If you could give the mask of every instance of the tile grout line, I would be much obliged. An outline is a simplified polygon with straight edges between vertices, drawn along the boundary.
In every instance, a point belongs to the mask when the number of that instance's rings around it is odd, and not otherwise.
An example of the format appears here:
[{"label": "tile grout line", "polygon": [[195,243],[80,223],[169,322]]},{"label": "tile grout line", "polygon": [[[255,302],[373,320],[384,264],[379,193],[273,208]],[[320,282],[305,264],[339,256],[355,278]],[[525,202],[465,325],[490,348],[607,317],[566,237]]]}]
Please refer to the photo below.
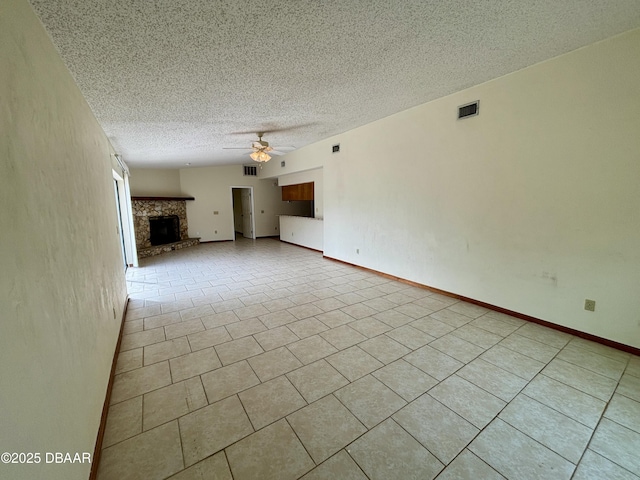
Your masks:
[{"label": "tile grout line", "polygon": [[[307,454],[311,460],[314,465],[315,466],[301,475],[305,475],[309,472],[315,469],[319,464],[315,461],[305,445],[300,438],[294,427],[290,424],[288,417],[295,412],[290,413],[292,414],[287,415],[279,420],[284,420],[285,422],[293,432],[296,438]],[[272,422],[275,423],[277,422]]]},{"label": "tile grout line", "polygon": [[[564,416],[573,420],[580,424],[585,426],[591,430],[591,435],[590,433],[589,439],[577,463],[575,463],[575,467],[571,477],[572,479],[575,474],[587,450],[589,450],[589,447],[597,429],[598,428],[605,413],[614,394],[616,389],[619,384],[619,380],[609,400],[605,402],[605,405],[603,409],[598,418],[598,420],[593,428],[590,427],[577,420],[573,419],[569,417],[563,413],[558,411],[554,408],[534,398],[530,397],[525,393],[523,394],[529,398],[532,398],[532,400],[537,401],[548,408],[549,408]],[[534,379],[539,375],[541,375],[556,381],[570,388],[576,388],[569,385],[565,383],[547,376],[542,373],[544,369],[554,360],[555,360],[565,347],[569,344],[571,340],[569,340],[556,354],[552,359],[547,362],[545,366],[538,374]],[[523,432],[513,425],[509,424],[510,425],[517,430],[528,437],[531,438],[526,432]],[[602,400],[578,389],[576,390],[588,395],[598,400],[602,401]],[[546,448],[561,456],[559,453],[554,451],[542,444]],[[603,457],[610,461],[612,461],[606,457]],[[532,379],[527,385],[533,381]],[[520,391],[522,392],[526,386]],[[510,423],[505,420],[502,420],[508,423]],[[532,440],[537,441],[536,438]],[[572,463],[574,462],[569,462]]]},{"label": "tile grout line", "polygon": [[[495,344],[487,348],[484,347],[479,345],[478,346],[483,349],[483,352],[481,353],[473,359],[468,362],[461,362],[464,364],[459,368],[464,368],[464,366],[478,359],[479,358],[486,352],[493,348],[494,346],[499,345],[500,345],[503,340],[508,337],[512,334],[516,334],[524,325],[525,324],[521,325],[514,331],[505,337],[502,337],[502,340],[501,340]],[[520,392],[515,395],[517,396],[522,393],[522,392],[527,385],[530,384],[537,375],[543,375],[540,370],[532,379],[528,379],[524,378],[521,380],[524,380],[526,382],[524,387],[518,391]],[[372,339],[380,337],[385,334],[387,333],[385,332],[382,333],[382,334],[374,336],[370,338],[367,338],[356,344],[352,345],[352,346],[341,349],[340,351],[343,351],[347,349],[347,348],[351,348],[353,346],[358,346],[362,343]],[[471,318],[471,320],[464,325],[458,327],[451,332],[448,333],[452,333],[461,328],[464,328],[464,326],[468,325],[473,321],[485,315],[480,315],[479,317]],[[567,345],[566,343],[565,346],[561,348],[551,360],[547,362],[543,362],[545,366],[542,368],[546,368],[550,363],[550,362],[554,360],[560,351],[561,352]],[[423,345],[417,349],[411,349],[410,347],[410,352],[409,352],[404,356],[399,359],[394,360],[396,361],[403,359],[405,362],[404,358],[408,355],[423,347],[424,345]],[[373,374],[376,370],[377,371],[381,369],[394,362],[389,362],[388,364],[384,364],[382,361],[383,365],[379,368],[377,369],[372,372],[367,373],[369,374]],[[544,345],[549,345],[542,342],[537,342],[539,341],[525,336],[522,337],[525,338],[528,340],[543,344]],[[493,364],[492,362],[488,362],[498,369],[500,370],[504,370],[503,368],[498,365]],[[426,375],[430,375],[414,365],[410,363],[409,363],[413,368],[417,368]],[[336,276],[331,278],[337,278],[341,276],[351,275],[348,273],[342,272],[341,275]],[[436,311],[438,311],[449,308],[451,306],[461,302],[456,302],[456,303],[449,305],[439,310]],[[358,303],[362,303],[363,304],[372,299],[366,298],[360,302],[356,302]],[[442,338],[442,335],[441,337],[437,337],[433,340],[425,345],[429,345],[431,343],[435,341],[439,338]],[[288,348],[287,348],[289,344],[285,344],[280,347],[284,347],[288,349],[286,350],[292,353]],[[517,353],[520,353],[508,347],[506,347],[503,345],[501,346],[504,348],[506,348]],[[447,376],[447,378],[449,378],[455,374],[459,369]],[[510,404],[510,403],[513,399],[509,400],[511,401],[505,403],[505,406],[501,411],[508,405]],[[400,327],[394,327],[390,325],[389,326],[391,327],[391,331],[392,331]],[[333,298],[336,296],[338,296],[342,294],[339,292],[335,295],[332,297],[327,297],[329,298]],[[559,382],[571,388],[576,388],[571,386],[564,383],[565,382]],[[401,305],[396,305],[390,309],[387,310],[390,310],[392,310],[396,308]],[[440,381],[435,385],[431,388],[434,388],[442,382]],[[418,319],[413,319],[409,322],[406,323],[409,324]],[[349,381],[349,384],[351,384],[360,379],[355,379],[354,382]],[[476,385],[472,382],[477,388],[482,388],[480,389],[485,390],[481,387]],[[445,355],[450,356],[445,352],[441,352],[438,350],[441,353]],[[345,407],[353,416],[353,411],[352,413],[345,405]],[[603,417],[603,414],[601,414],[600,419],[598,423],[598,425],[600,421]],[[340,310],[346,307],[341,307],[339,308],[334,310]],[[303,305],[308,304],[314,302],[307,302],[307,303],[300,304]],[[303,368],[307,366],[308,365],[302,365],[302,366],[298,368]],[[358,321],[358,319],[355,319],[351,322],[348,323],[353,323],[354,321]],[[255,337],[253,333],[252,335],[248,335],[254,338],[255,341]],[[466,341],[468,341],[463,338],[459,339],[466,342]],[[296,387],[295,388],[295,384],[294,387],[298,393],[300,393]],[[189,341],[189,346],[191,345],[189,339],[187,338],[188,343]],[[499,413],[493,418],[498,418]],[[368,317],[363,317],[365,318],[369,318],[374,316],[372,315]],[[493,396],[496,396],[490,392],[487,392]],[[330,331],[331,330],[333,329],[327,325]],[[202,384],[202,379],[200,375],[200,380]],[[618,379],[617,385],[619,385],[619,380],[621,379]],[[612,395],[609,400],[610,402],[613,395],[612,393]],[[588,395],[590,395],[589,393],[583,392],[584,393]],[[391,418],[393,414],[388,417],[386,418]],[[428,314],[424,316],[429,316],[432,314]],[[489,333],[495,334],[494,332],[490,332],[489,330]],[[379,380],[383,385],[384,385],[384,382],[383,382]],[[486,426],[484,428],[479,431],[482,432]],[[359,290],[354,290],[354,293],[358,291]],[[412,303],[416,300],[411,301],[413,302],[409,302],[407,303]],[[514,375],[519,377],[520,379],[519,375],[515,374]],[[343,284],[349,284],[349,282],[347,282]],[[143,348],[143,356],[144,354],[144,346]],[[286,373],[282,375],[286,377]],[[540,361],[536,359],[535,359],[531,359],[533,360]],[[423,395],[426,393],[428,393],[428,391],[422,394]],[[408,405],[412,402],[408,402],[407,405]],[[282,325],[286,327],[287,324]],[[288,327],[286,328],[290,331],[291,331]],[[382,298],[380,297],[373,297],[376,298]],[[380,313],[381,312],[376,312],[376,314]],[[387,335],[386,337],[389,338],[391,338]],[[385,385],[386,387],[387,388],[391,388],[389,387]],[[525,435],[527,435],[523,432],[520,433],[522,433]],[[299,283],[302,284],[304,284],[304,282]],[[387,294],[385,295],[390,295],[391,293]],[[501,321],[498,319],[494,319],[499,321]],[[265,331],[268,331],[272,329],[269,329]],[[372,287],[366,287],[369,288],[374,288]],[[526,355],[528,358],[532,358],[530,357],[529,357]],[[322,357],[325,359],[326,359],[326,357]],[[292,355],[295,357],[295,354]],[[394,391],[392,388],[391,391]],[[456,413],[458,416],[457,412],[453,412]],[[595,428],[592,430],[595,431]],[[354,280],[352,281],[356,281],[358,280]],[[388,311],[386,310],[384,310],[382,311]],[[423,317],[421,317],[419,318],[425,318]],[[483,327],[479,327],[477,328],[481,328]],[[470,342],[468,343],[472,343],[472,344],[474,343]],[[430,348],[434,348],[436,347],[432,347]],[[253,357],[249,357],[247,358],[251,358]],[[261,384],[263,383],[265,382],[261,382]],[[614,389],[614,393],[615,395],[615,391]],[[208,399],[207,397],[207,401],[208,403]],[[448,407],[444,406],[447,408],[450,408]],[[550,407],[546,406],[549,408],[552,408]],[[245,409],[245,413],[246,415],[246,411]],[[545,448],[549,448],[547,447],[545,446]],[[381,322],[385,323],[384,321]],[[332,394],[333,396],[333,393],[329,393]],[[562,414],[561,412],[558,413]],[[286,418],[286,415],[285,417],[282,418]],[[330,310],[330,311],[334,311],[332,310]],[[400,342],[401,344],[403,343],[401,342]],[[318,361],[322,359],[317,360]],[[412,400],[415,401],[415,400],[416,399]],[[367,430],[370,431],[370,430],[371,429]],[[465,449],[461,450],[464,451],[464,450]],[[420,299],[415,299],[418,300]],[[315,300],[318,301],[320,300]],[[434,313],[436,312],[431,312]],[[455,312],[458,313],[460,312]],[[345,324],[348,325],[350,324]],[[444,334],[447,335],[449,334]],[[307,338],[309,337],[304,337]],[[215,352],[215,347],[214,350]],[[456,357],[451,357],[454,358]],[[233,362],[236,363],[238,362]],[[296,370],[291,370],[294,371]],[[165,387],[160,387],[163,388]],[[205,393],[206,395],[206,390]],[[244,404],[243,407],[244,409]],[[606,411],[606,406],[605,409]],[[357,466],[357,461],[356,464]]]},{"label": "tile grout line", "polygon": [[[229,469],[229,473],[231,474],[231,480],[233,480],[236,478],[235,477],[232,470],[230,461],[229,460],[227,453],[227,448],[229,447],[225,447],[222,451],[223,452],[226,463]],[[211,455],[215,455],[215,452],[214,454]]]}]

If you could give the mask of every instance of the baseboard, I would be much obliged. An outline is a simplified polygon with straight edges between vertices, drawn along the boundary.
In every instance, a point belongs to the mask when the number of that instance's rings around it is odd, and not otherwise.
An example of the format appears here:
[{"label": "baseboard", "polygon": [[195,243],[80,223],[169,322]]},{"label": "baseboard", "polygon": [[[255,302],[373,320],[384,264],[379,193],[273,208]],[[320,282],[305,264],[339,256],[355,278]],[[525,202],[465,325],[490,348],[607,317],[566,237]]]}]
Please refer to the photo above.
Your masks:
[{"label": "baseboard", "polygon": [[129,299],[127,296],[122,316],[119,334],[114,354],[104,403],[94,451],[89,480],[95,480],[97,477],[98,467],[100,459],[108,412],[114,379],[123,333],[126,315],[128,307]]},{"label": "baseboard", "polygon": [[[201,241],[200,244],[218,243],[227,242],[233,242],[236,240],[232,239],[227,239],[223,240],[217,240],[205,241]],[[258,239],[279,239],[279,236],[259,236],[261,237],[256,237],[256,241]],[[241,233],[240,236],[239,238],[244,238]]]},{"label": "baseboard", "polygon": [[[280,242],[285,243],[309,250],[316,252],[323,253],[323,251],[309,247],[308,247],[290,242],[280,239]],[[343,262],[341,263],[345,263],[347,262]],[[328,258],[330,257],[325,257]]]},{"label": "baseboard", "polygon": [[340,263],[364,270],[378,275],[410,285],[471,303],[497,312],[506,314],[522,320],[534,323],[566,333],[613,348],[629,353],[640,356],[640,348],[627,345],[591,334],[560,325],[551,322],[477,300],[429,286],[398,277],[338,259],[323,255],[324,258]]}]

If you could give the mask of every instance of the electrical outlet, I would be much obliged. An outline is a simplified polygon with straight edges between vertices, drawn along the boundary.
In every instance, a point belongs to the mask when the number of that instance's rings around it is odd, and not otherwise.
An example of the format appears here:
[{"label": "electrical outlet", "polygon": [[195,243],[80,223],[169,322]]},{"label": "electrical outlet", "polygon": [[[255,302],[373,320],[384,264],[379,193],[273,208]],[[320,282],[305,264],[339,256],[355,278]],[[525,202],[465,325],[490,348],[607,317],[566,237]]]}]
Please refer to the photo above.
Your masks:
[{"label": "electrical outlet", "polygon": [[214,232],[216,235],[218,233],[216,229]]},{"label": "electrical outlet", "polygon": [[584,308],[585,310],[590,311],[595,311],[596,300],[585,299]]}]

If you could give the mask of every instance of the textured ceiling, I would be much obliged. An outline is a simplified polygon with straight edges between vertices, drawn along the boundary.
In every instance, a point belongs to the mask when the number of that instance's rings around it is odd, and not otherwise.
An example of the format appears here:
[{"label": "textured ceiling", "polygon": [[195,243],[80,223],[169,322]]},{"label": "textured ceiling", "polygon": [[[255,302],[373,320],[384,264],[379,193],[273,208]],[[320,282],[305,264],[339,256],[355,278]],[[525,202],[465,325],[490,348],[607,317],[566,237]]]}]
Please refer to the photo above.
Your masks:
[{"label": "textured ceiling", "polygon": [[273,131],[264,136],[272,145],[300,147],[408,108],[463,89],[640,26],[640,3],[636,0],[446,0],[286,0],[272,1],[228,0],[30,0],[104,130],[123,159],[135,167],[174,167],[250,163],[248,152],[221,148],[249,146],[257,131]]}]

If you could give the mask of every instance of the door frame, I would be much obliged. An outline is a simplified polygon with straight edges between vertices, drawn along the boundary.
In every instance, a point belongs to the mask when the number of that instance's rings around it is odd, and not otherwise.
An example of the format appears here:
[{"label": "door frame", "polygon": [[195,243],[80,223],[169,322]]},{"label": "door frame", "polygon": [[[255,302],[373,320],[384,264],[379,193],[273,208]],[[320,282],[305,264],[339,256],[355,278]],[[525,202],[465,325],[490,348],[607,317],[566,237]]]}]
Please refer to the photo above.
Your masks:
[{"label": "door frame", "polygon": [[255,216],[255,207],[254,190],[252,186],[247,186],[235,185],[230,187],[229,194],[230,192],[230,205],[232,213],[231,218],[231,223],[233,235],[233,240],[236,241],[235,222],[235,212],[233,208],[233,189],[249,189],[251,199],[250,203],[251,223],[251,227],[252,231],[251,238],[255,240],[256,239]]},{"label": "door frame", "polygon": [[122,257],[122,263],[123,261],[125,272],[128,267],[127,257],[125,243],[124,231],[122,219],[122,209],[120,197],[120,192],[121,188],[119,180],[115,178],[113,180],[116,208],[117,223]]},{"label": "door frame", "polygon": [[112,168],[112,174],[114,181],[117,185],[117,190],[114,188],[116,196],[118,194],[119,208],[119,227],[121,234],[121,238],[124,249],[124,260],[127,267],[131,266],[138,267],[138,262],[133,221],[133,215],[129,183],[127,174],[121,175]]}]

